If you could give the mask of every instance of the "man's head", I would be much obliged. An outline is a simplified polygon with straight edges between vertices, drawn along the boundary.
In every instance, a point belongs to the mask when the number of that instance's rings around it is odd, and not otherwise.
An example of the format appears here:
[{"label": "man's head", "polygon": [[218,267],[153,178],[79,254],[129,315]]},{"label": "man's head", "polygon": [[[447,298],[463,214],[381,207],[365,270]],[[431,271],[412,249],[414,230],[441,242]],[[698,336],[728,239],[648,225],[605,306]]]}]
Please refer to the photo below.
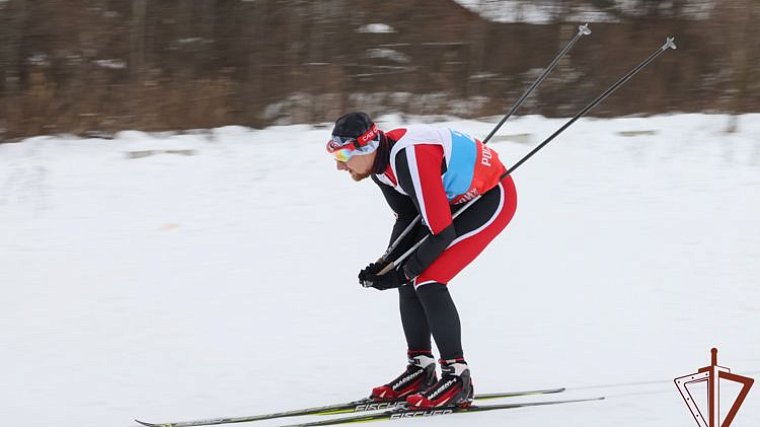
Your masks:
[{"label": "man's head", "polygon": [[380,131],[367,114],[362,112],[353,112],[340,117],[336,122],[332,132],[332,136],[327,145],[327,151],[335,156],[337,169],[348,171],[356,182],[368,177],[371,173],[380,139]]}]

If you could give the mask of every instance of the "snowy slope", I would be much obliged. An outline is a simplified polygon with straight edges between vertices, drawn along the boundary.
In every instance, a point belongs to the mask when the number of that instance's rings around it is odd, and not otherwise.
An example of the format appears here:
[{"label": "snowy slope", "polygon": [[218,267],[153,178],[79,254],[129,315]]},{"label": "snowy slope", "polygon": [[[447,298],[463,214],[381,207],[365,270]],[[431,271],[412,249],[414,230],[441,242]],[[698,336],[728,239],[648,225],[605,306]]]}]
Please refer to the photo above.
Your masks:
[{"label": "snowy slope", "polygon": [[[330,129],[291,126],[257,130],[229,127],[195,135],[152,135],[124,131],[113,141],[42,137],[0,146],[0,363],[3,367],[0,412],[4,426],[130,426],[132,417],[157,421],[250,414],[364,397],[371,387],[396,375],[406,362],[394,293],[359,288],[356,271],[382,253],[393,218],[372,182],[355,183],[335,169],[323,146]],[[738,133],[725,135],[726,115],[673,115],[642,118],[581,120],[515,173],[519,194],[518,213],[504,234],[450,286],[463,320],[465,348],[478,392],[568,386],[564,397],[609,396],[601,402],[409,421],[408,425],[613,426],[694,426],[671,380],[708,364],[710,347],[719,347],[721,365],[760,378],[760,285],[760,231],[760,115],[740,116]],[[564,121],[524,116],[508,123],[492,146],[512,165]],[[748,426],[760,423],[760,394],[755,387],[733,426]],[[446,124],[479,136],[486,135],[495,122],[457,121]],[[380,127],[399,126],[399,117],[384,117]]]}]

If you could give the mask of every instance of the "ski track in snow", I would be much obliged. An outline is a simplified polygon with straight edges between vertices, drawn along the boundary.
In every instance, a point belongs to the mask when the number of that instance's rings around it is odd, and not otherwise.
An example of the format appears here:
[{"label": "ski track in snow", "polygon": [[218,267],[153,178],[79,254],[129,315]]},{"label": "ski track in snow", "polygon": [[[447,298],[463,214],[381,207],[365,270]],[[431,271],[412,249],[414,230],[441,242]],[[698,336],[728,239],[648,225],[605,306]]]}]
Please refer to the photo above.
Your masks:
[{"label": "ski track in snow", "polygon": [[[394,293],[363,289],[356,284],[356,272],[383,252],[393,217],[372,182],[355,183],[336,169],[323,147],[330,130],[301,125],[254,130],[236,127],[214,129],[203,135],[154,135],[124,131],[113,141],[42,137],[0,146],[0,281],[3,291],[0,315],[1,419],[14,426],[130,426],[132,418],[161,421],[253,414],[357,399],[404,368],[405,353]],[[684,114],[644,118],[582,119],[514,173],[519,195],[517,216],[502,235],[450,285],[463,321],[464,343],[478,392],[568,386],[563,398],[607,395],[606,401],[404,421],[409,424],[519,426],[573,425],[596,426],[690,426],[694,423],[671,380],[709,364],[709,348],[719,347],[721,364],[760,378],[759,302],[760,114],[740,116],[737,134],[724,134],[728,116]],[[507,165],[513,164],[565,121],[526,115],[508,122],[492,144]],[[760,400],[756,385],[733,425],[741,427],[760,423]],[[483,138],[497,120],[457,121],[441,123]],[[401,125],[400,115],[380,118],[383,129]],[[285,420],[250,425],[284,425]]]}]

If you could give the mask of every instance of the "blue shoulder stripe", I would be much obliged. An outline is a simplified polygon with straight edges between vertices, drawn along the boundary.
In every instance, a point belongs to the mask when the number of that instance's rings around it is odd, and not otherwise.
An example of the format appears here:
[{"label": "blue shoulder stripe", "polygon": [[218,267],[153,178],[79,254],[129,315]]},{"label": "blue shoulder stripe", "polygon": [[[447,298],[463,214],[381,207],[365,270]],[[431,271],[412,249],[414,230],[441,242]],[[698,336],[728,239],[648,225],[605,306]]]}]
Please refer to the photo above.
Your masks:
[{"label": "blue shoulder stripe", "polygon": [[451,154],[446,171],[443,176],[443,182],[448,200],[452,200],[458,196],[467,192],[470,188],[473,179],[477,157],[477,144],[473,138],[465,134],[450,129],[452,140],[452,145]]}]

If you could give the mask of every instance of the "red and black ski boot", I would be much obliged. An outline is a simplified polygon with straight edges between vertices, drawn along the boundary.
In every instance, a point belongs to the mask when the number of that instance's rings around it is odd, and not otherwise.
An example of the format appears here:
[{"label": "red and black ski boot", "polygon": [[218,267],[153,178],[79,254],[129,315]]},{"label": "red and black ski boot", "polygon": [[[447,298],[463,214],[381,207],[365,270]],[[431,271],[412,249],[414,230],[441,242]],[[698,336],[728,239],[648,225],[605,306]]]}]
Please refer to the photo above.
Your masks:
[{"label": "red and black ski boot", "polygon": [[424,410],[443,407],[457,407],[464,408],[468,407],[472,404],[474,393],[474,389],[467,363],[462,359],[441,361],[442,367],[442,377],[438,382],[421,392],[409,396],[406,398],[409,409],[416,410]]},{"label": "red and black ski boot", "polygon": [[376,387],[372,390],[370,398],[378,402],[386,402],[404,400],[407,396],[421,391],[436,383],[437,378],[436,373],[435,359],[430,355],[417,355],[409,358],[409,363],[404,373],[400,375],[392,381],[382,386]]}]

